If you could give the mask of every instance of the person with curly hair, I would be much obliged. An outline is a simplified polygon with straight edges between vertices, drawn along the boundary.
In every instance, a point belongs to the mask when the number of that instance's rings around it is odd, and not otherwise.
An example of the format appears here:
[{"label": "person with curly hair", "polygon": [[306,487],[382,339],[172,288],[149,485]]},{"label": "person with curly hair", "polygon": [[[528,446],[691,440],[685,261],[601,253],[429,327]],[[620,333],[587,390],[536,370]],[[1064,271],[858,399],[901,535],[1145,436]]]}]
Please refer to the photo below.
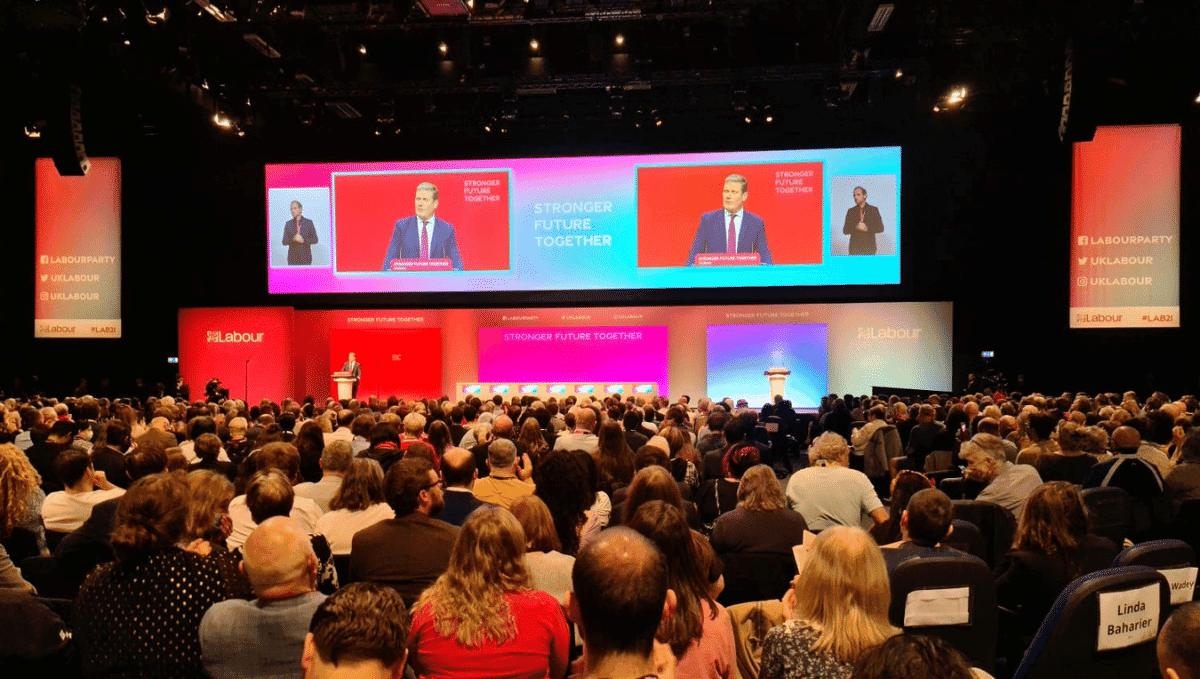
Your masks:
[{"label": "person with curly hair", "polygon": [[447,571],[422,594],[412,609],[412,622],[408,638],[409,660],[418,675],[428,679],[483,678],[542,679],[564,677],[567,667],[569,636],[566,619],[558,602],[547,593],[533,589],[525,562],[526,540],[520,524],[508,510],[485,504],[469,515],[454,546]]},{"label": "person with curly hair", "polygon": [[1107,454],[1109,436],[1106,431],[1096,426],[1085,426],[1073,421],[1067,421],[1059,425],[1058,432],[1059,451],[1039,455],[1033,465],[1038,471],[1043,481],[1065,481],[1078,485],[1082,484],[1091,468]]},{"label": "person with curly hair", "polygon": [[41,478],[24,454],[14,444],[2,444],[0,448],[0,590],[13,590],[34,591],[34,587],[23,578],[21,572],[14,564],[6,548],[11,542],[15,530],[24,530],[33,540],[39,553],[45,549],[45,538],[40,515],[41,505],[46,496],[40,487]]},{"label": "person with curly hair", "polygon": [[87,578],[77,596],[73,629],[85,675],[119,677],[167,676],[204,678],[199,637],[199,624],[205,612],[215,603],[231,598],[224,575],[214,561],[179,547],[186,534],[190,513],[190,492],[184,474],[163,474],[148,475],[134,483],[120,499],[110,543],[118,561],[98,566]]},{"label": "person with curly hair", "polygon": [[760,450],[751,442],[741,442],[733,445],[725,454],[722,461],[722,477],[709,479],[700,487],[698,504],[703,522],[707,525],[712,525],[718,517],[734,509],[738,501],[738,490],[743,474],[749,469],[760,463]]}]

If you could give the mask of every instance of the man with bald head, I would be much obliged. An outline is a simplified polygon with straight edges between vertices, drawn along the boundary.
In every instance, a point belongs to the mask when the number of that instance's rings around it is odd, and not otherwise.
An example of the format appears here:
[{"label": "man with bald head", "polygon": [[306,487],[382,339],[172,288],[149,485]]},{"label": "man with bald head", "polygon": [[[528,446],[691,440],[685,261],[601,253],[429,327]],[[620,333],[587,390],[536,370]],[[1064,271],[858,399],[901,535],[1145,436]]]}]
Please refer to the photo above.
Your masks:
[{"label": "man with bald head", "polygon": [[456,447],[446,451],[442,458],[441,471],[444,489],[444,506],[438,518],[453,525],[462,526],[468,515],[483,503],[473,494],[472,487],[478,477],[477,462],[474,455],[470,451]]},{"label": "man with bald head", "polygon": [[521,479],[516,470],[516,448],[514,443],[506,439],[496,439],[489,444],[488,449],[489,476],[476,481],[473,486],[473,496],[482,502],[495,504],[508,510],[516,498],[534,493],[536,487],[532,481]]},{"label": "man with bald head", "polygon": [[564,433],[555,441],[554,450],[582,450],[594,454],[598,452],[598,437],[594,433],[597,421],[596,411],[589,407],[580,407],[574,410],[575,426],[571,432]]},{"label": "man with bald head", "polygon": [[676,606],[676,593],[668,588],[666,558],[651,541],[630,528],[616,527],[604,531],[578,553],[572,572],[573,591],[567,593],[567,616],[577,625],[584,642],[585,677],[665,677],[674,675],[674,657],[666,646],[666,652],[656,654],[655,636],[660,622],[670,616]]},{"label": "man with bald head", "polygon": [[1164,488],[1164,481],[1157,467],[1138,456],[1138,450],[1141,445],[1141,437],[1137,429],[1129,426],[1121,426],[1114,431],[1111,440],[1114,457],[1093,466],[1084,479],[1083,488],[1108,487],[1120,487],[1130,495],[1132,523],[1130,527],[1130,538],[1136,542],[1161,536],[1160,531],[1170,522],[1170,507]]},{"label": "man with bald head", "polygon": [[231,599],[214,605],[203,617],[200,627],[202,658],[206,670],[213,679],[232,679],[244,677],[295,677],[301,674],[301,658],[312,615],[327,597],[316,591],[318,561],[312,549],[309,537],[295,521],[285,516],[277,516],[264,520],[245,541],[240,568],[249,580],[256,596],[254,601]]},{"label": "man with bald head", "polygon": [[1200,679],[1200,647],[1195,643],[1200,637],[1200,603],[1186,603],[1176,609],[1164,625],[1159,634],[1157,642],[1157,654],[1159,670],[1163,679]]}]

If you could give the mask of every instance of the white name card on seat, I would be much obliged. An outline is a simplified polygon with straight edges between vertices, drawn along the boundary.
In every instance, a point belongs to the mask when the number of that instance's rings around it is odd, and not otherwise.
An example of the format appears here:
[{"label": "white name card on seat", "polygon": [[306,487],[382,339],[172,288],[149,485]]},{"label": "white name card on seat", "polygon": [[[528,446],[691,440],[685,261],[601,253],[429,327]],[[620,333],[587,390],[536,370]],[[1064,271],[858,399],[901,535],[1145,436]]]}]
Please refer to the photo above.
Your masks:
[{"label": "white name card on seat", "polygon": [[1145,642],[1154,640],[1158,632],[1160,615],[1159,584],[1155,583],[1137,589],[1119,592],[1101,592],[1098,597],[1099,603],[1099,625],[1097,647],[1098,651],[1119,649]]},{"label": "white name card on seat", "polygon": [[915,590],[907,594],[904,615],[904,627],[919,627],[969,624],[970,620],[970,587],[960,587],[958,588]]},{"label": "white name card on seat", "polygon": [[1175,606],[1192,601],[1198,572],[1198,567],[1182,567],[1184,568],[1159,569],[1166,579],[1170,588],[1171,596],[1170,603]]}]

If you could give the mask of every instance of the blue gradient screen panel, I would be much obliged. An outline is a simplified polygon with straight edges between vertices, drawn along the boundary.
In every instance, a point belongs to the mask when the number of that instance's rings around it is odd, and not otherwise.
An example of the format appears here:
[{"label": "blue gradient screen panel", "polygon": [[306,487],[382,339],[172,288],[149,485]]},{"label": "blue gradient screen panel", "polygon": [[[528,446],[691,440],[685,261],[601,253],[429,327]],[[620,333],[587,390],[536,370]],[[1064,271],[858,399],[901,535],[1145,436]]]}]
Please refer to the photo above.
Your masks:
[{"label": "blue gradient screen panel", "polygon": [[817,408],[821,397],[828,393],[828,330],[826,324],[782,324],[778,325],[708,325],[706,330],[707,362],[707,393],[715,399],[721,398],[746,399],[749,405],[756,408],[772,401],[768,377],[763,373],[773,368],[786,368],[792,373],[786,378],[784,396],[799,408]]}]

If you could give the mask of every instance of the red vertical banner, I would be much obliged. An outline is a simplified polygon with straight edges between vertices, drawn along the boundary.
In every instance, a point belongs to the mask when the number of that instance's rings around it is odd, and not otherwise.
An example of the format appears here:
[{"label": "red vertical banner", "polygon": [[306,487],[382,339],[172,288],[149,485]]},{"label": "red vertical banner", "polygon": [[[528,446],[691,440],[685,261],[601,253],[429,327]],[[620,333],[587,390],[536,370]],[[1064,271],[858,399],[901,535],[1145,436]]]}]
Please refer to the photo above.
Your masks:
[{"label": "red vertical banner", "polygon": [[37,159],[35,168],[36,196],[35,337],[121,337],[121,183],[120,160],[115,158],[92,158],[89,173],[84,176],[60,177],[51,158]]},{"label": "red vertical banner", "polygon": [[1073,171],[1070,282],[1070,328],[1107,327],[1179,327],[1179,260],[1181,126],[1177,125],[1098,127],[1093,141],[1075,143],[1073,151]]},{"label": "red vertical banner", "polygon": [[203,398],[205,385],[214,378],[219,379],[232,397],[244,399],[250,405],[266,397],[276,402],[293,395],[293,309],[278,307],[255,308],[203,308],[181,309],[179,313],[179,349],[180,371],[196,398]]}]

